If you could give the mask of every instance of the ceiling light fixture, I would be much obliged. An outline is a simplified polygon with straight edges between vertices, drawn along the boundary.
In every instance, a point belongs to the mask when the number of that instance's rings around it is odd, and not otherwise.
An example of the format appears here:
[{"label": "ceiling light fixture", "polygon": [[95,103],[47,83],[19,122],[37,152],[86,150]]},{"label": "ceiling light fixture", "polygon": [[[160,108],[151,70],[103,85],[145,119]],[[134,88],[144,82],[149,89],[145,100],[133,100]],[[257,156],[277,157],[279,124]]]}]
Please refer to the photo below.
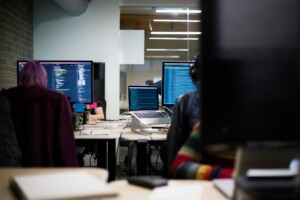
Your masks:
[{"label": "ceiling light fixture", "polygon": [[156,49],[152,48],[154,49],[150,48],[147,48],[146,51],[188,51],[188,49]]},{"label": "ceiling light fixture", "polygon": [[157,58],[155,59],[160,58],[167,58],[172,59],[170,58],[177,59],[181,57],[178,55],[173,55],[165,56],[157,55],[154,55],[150,56],[144,56],[147,58]]},{"label": "ceiling light fixture", "polygon": [[201,13],[201,10],[197,10],[183,9],[156,9],[156,12],[159,13],[169,13],[179,14],[181,13],[186,14],[190,13],[188,14],[194,14]]},{"label": "ceiling light fixture", "polygon": [[202,21],[200,20],[185,20],[171,19],[153,19],[154,22],[179,22],[194,23],[198,23]]},{"label": "ceiling light fixture", "polygon": [[156,35],[199,35],[202,33],[200,32],[178,32],[162,31],[151,31],[151,34]]},{"label": "ceiling light fixture", "polygon": [[198,38],[186,38],[172,37],[149,37],[150,40],[198,40]]}]

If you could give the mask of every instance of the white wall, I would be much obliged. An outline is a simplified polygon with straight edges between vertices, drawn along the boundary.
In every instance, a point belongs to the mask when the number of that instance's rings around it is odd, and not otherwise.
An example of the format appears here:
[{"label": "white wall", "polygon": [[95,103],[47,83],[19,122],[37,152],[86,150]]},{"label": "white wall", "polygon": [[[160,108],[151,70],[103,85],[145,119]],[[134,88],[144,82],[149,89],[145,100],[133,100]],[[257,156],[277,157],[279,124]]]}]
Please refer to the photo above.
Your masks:
[{"label": "white wall", "polygon": [[120,38],[119,59],[119,63],[122,64],[144,64],[144,50],[145,44],[144,46],[145,40],[145,31],[143,30],[120,30]]},{"label": "white wall", "polygon": [[107,104],[107,119],[117,119],[119,116],[119,83],[119,75],[120,71],[119,62],[119,26],[120,22],[119,15],[119,0],[92,0],[85,13],[79,16],[68,16],[50,0],[34,0],[34,59],[48,59],[71,60],[75,59],[92,60],[95,62],[105,62],[106,66],[106,74],[105,93]]}]

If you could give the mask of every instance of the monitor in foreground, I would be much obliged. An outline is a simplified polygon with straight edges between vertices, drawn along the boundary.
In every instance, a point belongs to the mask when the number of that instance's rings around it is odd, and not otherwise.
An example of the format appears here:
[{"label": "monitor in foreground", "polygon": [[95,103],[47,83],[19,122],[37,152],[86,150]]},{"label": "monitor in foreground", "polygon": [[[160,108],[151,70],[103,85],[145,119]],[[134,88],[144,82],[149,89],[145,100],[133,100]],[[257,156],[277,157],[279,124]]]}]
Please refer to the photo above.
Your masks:
[{"label": "monitor in foreground", "polygon": [[[300,103],[299,96],[300,42],[300,33],[299,29],[300,19],[300,6],[298,0],[279,0],[269,1],[253,0],[249,1],[219,0],[214,0],[207,2],[203,1],[202,40],[201,51],[203,56],[202,87],[202,133],[205,144],[243,144],[251,142],[299,142],[299,129]],[[274,22],[275,13],[281,13],[281,17]]]}]

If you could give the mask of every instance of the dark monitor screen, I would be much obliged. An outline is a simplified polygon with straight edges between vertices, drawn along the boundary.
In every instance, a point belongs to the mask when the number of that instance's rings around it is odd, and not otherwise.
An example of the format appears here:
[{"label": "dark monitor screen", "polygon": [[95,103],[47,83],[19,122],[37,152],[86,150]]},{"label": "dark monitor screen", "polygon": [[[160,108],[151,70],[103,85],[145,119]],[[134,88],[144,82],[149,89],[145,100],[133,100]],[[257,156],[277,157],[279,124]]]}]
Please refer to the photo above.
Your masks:
[{"label": "dark monitor screen", "polygon": [[[93,102],[93,94],[92,90],[93,78],[93,61],[39,61],[45,68],[47,72],[47,87],[57,92],[64,94],[70,98],[71,103],[89,103]],[[18,78],[19,80],[19,75],[26,63],[26,61],[17,61],[18,71],[17,69]]]},{"label": "dark monitor screen", "polygon": [[195,85],[190,77],[189,72],[190,66],[190,62],[186,61],[188,62],[163,62],[162,71],[162,105],[167,107],[172,106],[174,105],[175,99],[189,92],[193,91],[197,89]]},{"label": "dark monitor screen", "polygon": [[[247,1],[225,0],[202,1],[202,39],[201,43],[202,63],[201,107],[202,125],[202,137],[205,144],[243,144],[251,142],[288,141],[299,141],[299,104],[300,56],[299,52],[300,40],[300,0],[253,0]],[[280,17],[276,17],[276,13],[280,13]]]}]

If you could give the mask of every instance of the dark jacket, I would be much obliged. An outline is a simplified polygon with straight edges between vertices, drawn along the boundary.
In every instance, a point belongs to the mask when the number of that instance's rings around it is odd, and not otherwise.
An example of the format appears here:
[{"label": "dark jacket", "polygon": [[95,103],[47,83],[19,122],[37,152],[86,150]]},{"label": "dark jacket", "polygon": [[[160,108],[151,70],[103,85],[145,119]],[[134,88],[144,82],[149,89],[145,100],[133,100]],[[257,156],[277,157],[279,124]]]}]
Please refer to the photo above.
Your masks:
[{"label": "dark jacket", "polygon": [[186,141],[192,131],[193,127],[200,119],[200,89],[186,94],[179,99],[178,105],[176,105],[172,118],[171,126],[170,126],[167,137],[167,153],[168,151],[167,158],[167,171],[171,164],[177,153]]},{"label": "dark jacket", "polygon": [[18,145],[13,126],[13,124],[11,116],[10,106],[9,102],[7,98],[2,91],[1,93],[0,91],[0,166],[12,167],[21,166],[21,152]]},{"label": "dark jacket", "polygon": [[72,119],[71,106],[66,96],[43,87],[29,87],[19,86],[17,87],[6,90],[6,94],[10,102],[12,117],[17,138],[22,154],[22,166],[28,166],[78,166]]}]

